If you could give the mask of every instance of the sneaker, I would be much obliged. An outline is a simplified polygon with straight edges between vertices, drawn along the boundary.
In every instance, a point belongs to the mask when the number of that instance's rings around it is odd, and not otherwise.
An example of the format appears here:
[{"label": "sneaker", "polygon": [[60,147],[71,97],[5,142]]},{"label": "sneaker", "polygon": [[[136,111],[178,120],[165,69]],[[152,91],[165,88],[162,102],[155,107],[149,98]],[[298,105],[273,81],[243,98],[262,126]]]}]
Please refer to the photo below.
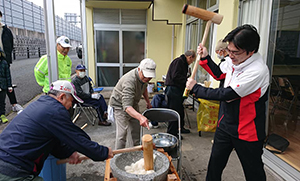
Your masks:
[{"label": "sneaker", "polygon": [[14,105],[16,106],[12,106],[12,110],[15,112],[17,112],[24,109],[21,105],[17,104]]},{"label": "sneaker", "polygon": [[110,126],[112,124],[110,122],[104,121],[99,121],[98,124],[100,126]]},{"label": "sneaker", "polygon": [[155,129],[159,128],[159,125],[154,126],[154,125],[151,124],[151,122],[149,122],[149,128],[151,129]]},{"label": "sneaker", "polygon": [[186,134],[190,133],[190,130],[188,129],[182,128],[181,131],[182,134]]},{"label": "sneaker", "polygon": [[3,125],[4,124],[8,122],[8,119],[4,116],[6,115],[1,115],[1,117],[0,117],[2,121]]}]

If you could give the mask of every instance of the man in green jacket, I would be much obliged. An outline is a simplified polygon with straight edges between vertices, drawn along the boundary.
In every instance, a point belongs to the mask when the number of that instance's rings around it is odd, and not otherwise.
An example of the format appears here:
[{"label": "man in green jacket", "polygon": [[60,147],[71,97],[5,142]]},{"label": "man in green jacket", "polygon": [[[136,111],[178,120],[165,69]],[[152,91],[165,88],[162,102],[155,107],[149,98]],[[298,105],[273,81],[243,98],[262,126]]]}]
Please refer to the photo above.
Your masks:
[{"label": "man in green jacket", "polygon": [[[65,36],[60,36],[57,40],[57,48],[58,78],[60,80],[67,80],[71,82],[71,72],[72,62],[68,55],[67,55],[71,46],[69,38]],[[36,80],[39,85],[43,87],[43,91],[44,93],[48,93],[49,89],[49,81],[48,68],[48,64],[47,55],[43,55],[40,59],[36,65],[34,69],[34,73]]]}]

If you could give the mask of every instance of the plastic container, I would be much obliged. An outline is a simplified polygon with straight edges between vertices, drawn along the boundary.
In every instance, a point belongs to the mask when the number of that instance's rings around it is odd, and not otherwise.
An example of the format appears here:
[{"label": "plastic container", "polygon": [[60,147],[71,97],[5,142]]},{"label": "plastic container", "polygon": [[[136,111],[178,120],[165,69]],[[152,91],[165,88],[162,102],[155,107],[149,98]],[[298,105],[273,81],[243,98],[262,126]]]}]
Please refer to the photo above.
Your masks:
[{"label": "plastic container", "polygon": [[155,84],[153,83],[149,83],[147,87],[148,94],[149,93],[153,93],[154,91],[153,92]]},{"label": "plastic container", "polygon": [[46,160],[45,160],[43,168],[41,171],[42,172],[38,175],[44,179],[44,181],[66,181],[66,164],[63,164],[57,165],[56,162],[58,159],[51,155],[50,154]]}]

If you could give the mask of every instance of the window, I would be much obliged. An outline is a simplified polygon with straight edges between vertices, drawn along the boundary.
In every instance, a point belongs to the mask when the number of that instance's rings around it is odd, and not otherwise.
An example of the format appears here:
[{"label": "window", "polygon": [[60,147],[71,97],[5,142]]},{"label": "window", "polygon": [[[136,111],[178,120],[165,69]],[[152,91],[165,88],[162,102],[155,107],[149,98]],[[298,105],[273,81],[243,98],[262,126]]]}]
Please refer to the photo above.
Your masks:
[{"label": "window", "polygon": [[146,10],[114,9],[97,9],[94,11],[95,43],[96,47],[95,52],[96,52],[97,78],[98,86],[112,87],[116,84],[120,77],[130,70],[138,66],[140,61],[145,57],[145,47],[146,25]]}]

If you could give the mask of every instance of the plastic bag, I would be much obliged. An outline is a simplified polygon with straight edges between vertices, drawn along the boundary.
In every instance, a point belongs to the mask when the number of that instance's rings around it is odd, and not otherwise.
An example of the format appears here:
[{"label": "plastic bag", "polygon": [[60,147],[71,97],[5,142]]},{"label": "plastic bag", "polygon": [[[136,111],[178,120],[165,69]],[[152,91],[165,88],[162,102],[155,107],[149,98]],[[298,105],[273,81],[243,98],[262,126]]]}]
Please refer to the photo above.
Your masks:
[{"label": "plastic bag", "polygon": [[199,108],[197,114],[197,118],[198,132],[200,131],[211,132],[215,132],[218,120],[219,105],[219,101],[215,101],[202,99],[198,99],[200,102]]},{"label": "plastic bag", "polygon": [[115,123],[113,122],[115,122],[114,115],[114,111],[113,106],[112,108],[109,104],[108,106],[107,112],[108,114],[108,121]]}]

